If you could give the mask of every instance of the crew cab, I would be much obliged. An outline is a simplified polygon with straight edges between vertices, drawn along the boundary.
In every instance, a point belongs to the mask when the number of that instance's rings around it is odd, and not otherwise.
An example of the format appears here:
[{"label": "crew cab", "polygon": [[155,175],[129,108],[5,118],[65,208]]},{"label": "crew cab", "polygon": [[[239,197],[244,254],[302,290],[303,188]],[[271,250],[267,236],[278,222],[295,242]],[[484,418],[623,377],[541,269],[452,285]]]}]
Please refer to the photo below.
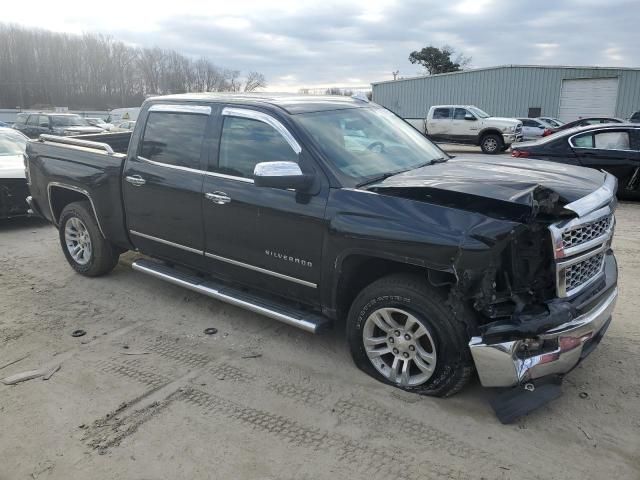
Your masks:
[{"label": "crew cab", "polygon": [[446,397],[460,390],[476,371],[486,387],[515,387],[532,396],[536,383],[562,377],[597,345],[609,324],[617,293],[617,266],[611,249],[616,179],[600,171],[527,159],[452,158],[392,112],[367,101],[340,97],[186,94],[147,99],[133,132],[73,137],[42,136],[27,146],[26,168],[32,195],[27,201],[33,209],[58,227],[61,247],[72,269],[89,277],[104,275],[114,268],[122,251],[138,250],[148,257],[134,261],[132,269],[312,332],[343,322],[356,366],[384,383],[418,393]]},{"label": "crew cab", "polygon": [[507,150],[512,143],[522,140],[522,122],[516,119],[510,118],[493,117],[477,107],[472,105],[436,105],[429,109],[426,119],[405,119],[411,124],[434,141],[441,142],[466,144],[480,146],[483,152],[489,154],[494,154]]}]

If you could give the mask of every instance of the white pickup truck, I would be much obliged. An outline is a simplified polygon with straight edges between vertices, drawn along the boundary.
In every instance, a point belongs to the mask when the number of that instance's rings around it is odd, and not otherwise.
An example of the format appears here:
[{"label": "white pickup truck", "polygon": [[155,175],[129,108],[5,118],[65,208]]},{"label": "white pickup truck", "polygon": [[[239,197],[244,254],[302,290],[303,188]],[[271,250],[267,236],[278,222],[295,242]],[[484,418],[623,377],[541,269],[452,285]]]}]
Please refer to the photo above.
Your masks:
[{"label": "white pickup truck", "polygon": [[512,143],[522,140],[522,122],[513,118],[492,117],[474,105],[438,105],[430,108],[426,119],[404,119],[431,139],[440,142],[468,144],[480,146],[483,152],[489,154],[494,154],[508,149]]}]

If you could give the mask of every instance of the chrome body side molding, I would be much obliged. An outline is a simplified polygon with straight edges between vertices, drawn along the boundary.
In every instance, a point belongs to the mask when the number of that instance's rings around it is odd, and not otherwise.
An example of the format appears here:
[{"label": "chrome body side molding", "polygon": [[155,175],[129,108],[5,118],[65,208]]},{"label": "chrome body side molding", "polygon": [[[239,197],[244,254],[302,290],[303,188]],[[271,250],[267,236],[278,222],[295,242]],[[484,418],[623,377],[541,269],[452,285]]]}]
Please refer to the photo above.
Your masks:
[{"label": "chrome body side molding", "polygon": [[293,277],[246,263],[220,256],[207,252],[163,239],[133,230],[129,230],[130,234],[170,246],[193,253],[237,266],[275,277],[312,288],[317,288],[317,284]]}]

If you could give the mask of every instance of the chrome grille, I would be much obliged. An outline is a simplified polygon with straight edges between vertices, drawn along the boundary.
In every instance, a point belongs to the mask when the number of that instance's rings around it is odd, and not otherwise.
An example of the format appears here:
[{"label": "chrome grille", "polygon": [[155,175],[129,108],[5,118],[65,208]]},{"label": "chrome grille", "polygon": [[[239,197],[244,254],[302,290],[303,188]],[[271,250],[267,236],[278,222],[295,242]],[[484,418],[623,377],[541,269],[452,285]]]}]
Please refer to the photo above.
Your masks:
[{"label": "chrome grille", "polygon": [[562,233],[562,243],[564,249],[574,248],[592,240],[602,237],[606,235],[612,223],[613,216],[611,215],[606,216],[591,222],[583,224],[574,228],[567,230]]},{"label": "chrome grille", "polygon": [[551,235],[556,271],[556,290],[558,297],[567,297],[576,294],[601,275],[604,268],[606,253],[609,249],[614,228],[615,220],[613,213],[609,205],[594,210],[578,217],[553,224],[549,228]]},{"label": "chrome grille", "polygon": [[566,290],[568,294],[588,283],[591,280],[600,272],[603,266],[604,258],[604,252],[601,252],[578,263],[566,267],[565,272],[565,278]]}]

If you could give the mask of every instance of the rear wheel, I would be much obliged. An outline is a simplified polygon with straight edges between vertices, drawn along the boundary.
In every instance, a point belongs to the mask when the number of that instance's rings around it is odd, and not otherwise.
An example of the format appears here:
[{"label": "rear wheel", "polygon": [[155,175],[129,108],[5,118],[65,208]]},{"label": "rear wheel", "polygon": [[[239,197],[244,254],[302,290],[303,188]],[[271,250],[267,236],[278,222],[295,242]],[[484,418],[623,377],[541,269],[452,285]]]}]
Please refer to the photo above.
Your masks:
[{"label": "rear wheel", "polygon": [[480,146],[484,154],[495,154],[501,151],[503,144],[502,138],[496,134],[488,134],[483,136],[480,143]]},{"label": "rear wheel", "polygon": [[120,251],[103,237],[88,201],[70,203],[62,211],[59,222],[59,236],[61,245],[66,258],[73,269],[86,276],[100,276],[109,272],[117,265]]},{"label": "rear wheel", "polygon": [[405,390],[427,395],[448,396],[457,392],[466,384],[473,370],[465,328],[446,305],[446,298],[417,275],[393,275],[377,281],[364,289],[354,301],[349,313],[347,330],[352,356],[358,367],[378,380]]}]

